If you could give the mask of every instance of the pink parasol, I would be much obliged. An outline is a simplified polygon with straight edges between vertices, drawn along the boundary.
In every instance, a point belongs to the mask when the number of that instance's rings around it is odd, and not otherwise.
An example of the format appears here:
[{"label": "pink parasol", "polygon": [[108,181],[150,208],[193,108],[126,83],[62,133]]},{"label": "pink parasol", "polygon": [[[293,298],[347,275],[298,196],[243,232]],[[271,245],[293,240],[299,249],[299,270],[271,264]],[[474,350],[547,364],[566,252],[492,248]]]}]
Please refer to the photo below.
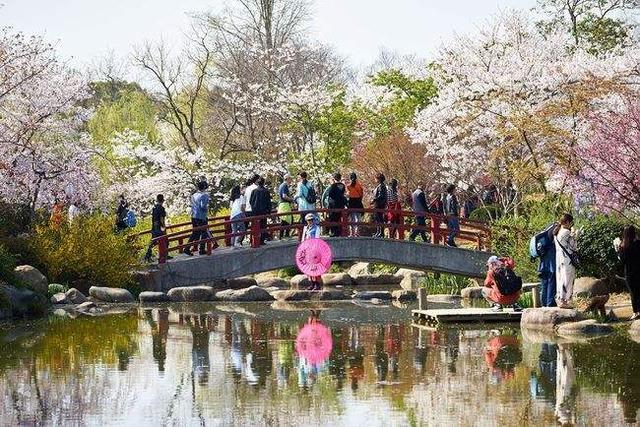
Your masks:
[{"label": "pink parasol", "polygon": [[295,347],[299,356],[307,360],[308,363],[318,365],[324,362],[330,356],[332,349],[332,339],[330,331],[325,325],[316,321],[313,321],[304,325],[297,335]]},{"label": "pink parasol", "polygon": [[301,272],[310,276],[319,276],[327,272],[331,266],[332,260],[332,252],[330,246],[322,239],[313,238],[303,241],[298,247],[296,253],[296,262],[297,266]]}]

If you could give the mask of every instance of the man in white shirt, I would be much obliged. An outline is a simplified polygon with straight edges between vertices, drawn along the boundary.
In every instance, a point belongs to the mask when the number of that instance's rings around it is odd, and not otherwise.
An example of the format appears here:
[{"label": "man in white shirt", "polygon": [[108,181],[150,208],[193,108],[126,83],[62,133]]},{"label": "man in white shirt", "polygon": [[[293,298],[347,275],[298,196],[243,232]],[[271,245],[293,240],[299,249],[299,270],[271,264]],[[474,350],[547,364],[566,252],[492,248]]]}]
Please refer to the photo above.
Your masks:
[{"label": "man in white shirt", "polygon": [[245,214],[247,217],[252,215],[252,211],[251,206],[249,202],[251,200],[251,196],[254,190],[258,187],[256,183],[261,176],[254,174],[250,179],[244,193],[245,205]]}]

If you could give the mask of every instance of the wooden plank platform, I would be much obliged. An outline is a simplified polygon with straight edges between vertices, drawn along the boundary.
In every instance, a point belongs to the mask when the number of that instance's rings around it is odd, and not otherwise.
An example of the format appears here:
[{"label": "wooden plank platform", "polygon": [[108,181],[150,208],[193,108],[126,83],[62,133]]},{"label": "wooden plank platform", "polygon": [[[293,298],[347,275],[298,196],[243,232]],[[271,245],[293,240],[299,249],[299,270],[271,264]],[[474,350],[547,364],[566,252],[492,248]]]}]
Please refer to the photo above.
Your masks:
[{"label": "wooden plank platform", "polygon": [[522,312],[514,312],[513,309],[503,309],[503,311],[493,311],[488,308],[460,308],[458,309],[433,309],[419,310],[421,309],[412,310],[412,315],[415,322],[424,323],[431,325],[446,323],[467,323],[500,322],[519,322],[521,318]]}]

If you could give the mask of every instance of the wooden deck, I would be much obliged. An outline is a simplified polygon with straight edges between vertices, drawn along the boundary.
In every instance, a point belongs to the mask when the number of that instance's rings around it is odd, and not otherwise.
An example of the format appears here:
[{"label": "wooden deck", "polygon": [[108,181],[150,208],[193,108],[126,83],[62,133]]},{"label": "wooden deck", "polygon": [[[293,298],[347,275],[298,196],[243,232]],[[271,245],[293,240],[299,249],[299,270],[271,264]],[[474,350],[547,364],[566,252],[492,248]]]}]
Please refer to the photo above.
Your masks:
[{"label": "wooden deck", "polygon": [[519,322],[521,318],[522,312],[514,312],[511,308],[496,312],[488,308],[460,308],[458,309],[433,309],[419,310],[421,309],[412,310],[412,314],[414,322],[431,325],[447,323],[472,323],[505,322]]}]

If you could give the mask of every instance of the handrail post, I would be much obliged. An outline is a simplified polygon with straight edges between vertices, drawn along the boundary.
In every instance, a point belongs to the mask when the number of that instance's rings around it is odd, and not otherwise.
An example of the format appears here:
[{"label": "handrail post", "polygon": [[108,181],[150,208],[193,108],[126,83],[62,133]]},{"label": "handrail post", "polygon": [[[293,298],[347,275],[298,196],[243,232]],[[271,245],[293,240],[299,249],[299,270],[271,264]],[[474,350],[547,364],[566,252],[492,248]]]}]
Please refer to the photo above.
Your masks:
[{"label": "handrail post", "polygon": [[232,234],[232,226],[230,222],[229,221],[231,220],[229,216],[224,218],[225,222],[224,224],[225,242],[225,246],[230,247],[231,245],[231,239],[230,234]]},{"label": "handrail post", "polygon": [[261,228],[260,219],[256,218],[257,217],[252,217],[251,224],[252,239],[252,243],[251,247],[253,248],[257,248],[260,246],[261,242]]},{"label": "handrail post", "polygon": [[348,236],[349,232],[348,227],[349,229],[348,221],[350,214],[348,209],[343,209],[341,213],[341,231],[340,235],[341,237]]},{"label": "handrail post", "polygon": [[401,208],[399,211],[399,215],[398,234],[398,239],[400,240],[404,240],[405,238],[405,232],[404,223],[405,219],[403,210]]},{"label": "handrail post", "polygon": [[430,216],[431,228],[431,240],[433,244],[440,244],[440,218],[436,216]]},{"label": "handrail post", "polygon": [[168,239],[166,235],[164,235],[159,238],[158,242],[159,264],[163,264],[166,263],[168,255]]}]

